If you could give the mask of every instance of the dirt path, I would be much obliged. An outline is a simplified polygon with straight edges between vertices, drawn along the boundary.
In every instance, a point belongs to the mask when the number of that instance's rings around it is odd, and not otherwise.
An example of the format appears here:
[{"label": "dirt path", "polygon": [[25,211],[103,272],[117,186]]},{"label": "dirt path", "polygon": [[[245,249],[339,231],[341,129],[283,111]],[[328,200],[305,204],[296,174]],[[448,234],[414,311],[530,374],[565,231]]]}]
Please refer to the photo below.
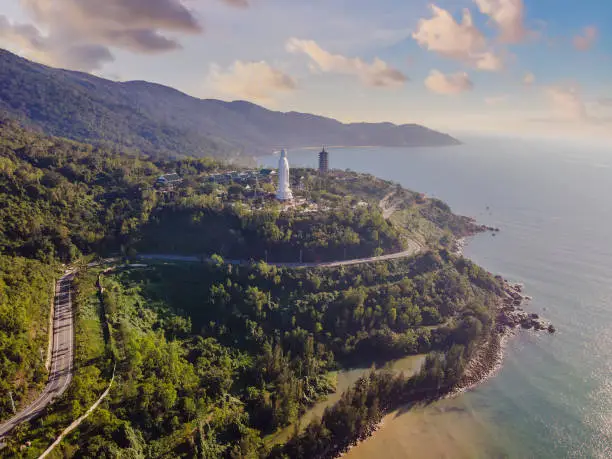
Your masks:
[{"label": "dirt path", "polygon": [[395,195],[397,191],[391,191],[380,200],[379,205],[382,211],[384,219],[388,219],[396,211],[398,203],[393,201],[392,199]]}]

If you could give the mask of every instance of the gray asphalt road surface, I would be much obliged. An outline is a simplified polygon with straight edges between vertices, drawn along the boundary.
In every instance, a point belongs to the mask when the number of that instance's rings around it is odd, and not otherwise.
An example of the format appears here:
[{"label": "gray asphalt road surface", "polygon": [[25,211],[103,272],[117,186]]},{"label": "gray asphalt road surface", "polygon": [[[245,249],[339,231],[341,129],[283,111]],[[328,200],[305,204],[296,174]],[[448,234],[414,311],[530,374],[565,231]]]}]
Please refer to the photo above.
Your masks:
[{"label": "gray asphalt road surface", "polygon": [[74,325],[72,299],[72,281],[75,274],[71,271],[67,271],[58,281],[56,285],[53,327],[53,335],[52,354],[49,378],[46,386],[40,395],[34,402],[20,410],[15,416],[4,423],[0,424],[0,440],[19,424],[31,420],[39,415],[45,407],[52,403],[54,399],[62,395],[68,387],[72,379],[74,354]]}]

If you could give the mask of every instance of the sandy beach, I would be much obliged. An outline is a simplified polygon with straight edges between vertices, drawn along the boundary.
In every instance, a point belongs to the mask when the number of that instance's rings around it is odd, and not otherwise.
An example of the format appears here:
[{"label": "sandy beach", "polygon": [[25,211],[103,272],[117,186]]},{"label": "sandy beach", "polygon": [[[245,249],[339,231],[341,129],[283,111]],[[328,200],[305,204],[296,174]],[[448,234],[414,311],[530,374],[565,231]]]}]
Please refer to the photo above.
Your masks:
[{"label": "sandy beach", "polygon": [[[532,328],[536,330],[546,330],[549,324],[524,312],[522,307],[530,298],[523,294],[521,285],[503,280],[504,294],[498,304],[496,316],[496,324],[485,341],[481,343],[478,349],[470,360],[459,383],[436,399],[428,401],[425,406],[435,401],[445,399],[451,399],[464,392],[474,388],[496,374],[502,367],[506,346],[510,338],[516,334],[517,327]],[[401,407],[386,414],[381,421],[370,429],[367,435],[352,444],[338,457],[355,458],[362,457],[355,448],[369,439],[375,434],[380,435],[386,417],[397,415],[403,411],[423,411],[423,405],[419,404],[415,406]],[[462,249],[465,243],[465,239],[461,239],[462,243],[457,245]],[[528,322],[529,327],[521,325]]]}]

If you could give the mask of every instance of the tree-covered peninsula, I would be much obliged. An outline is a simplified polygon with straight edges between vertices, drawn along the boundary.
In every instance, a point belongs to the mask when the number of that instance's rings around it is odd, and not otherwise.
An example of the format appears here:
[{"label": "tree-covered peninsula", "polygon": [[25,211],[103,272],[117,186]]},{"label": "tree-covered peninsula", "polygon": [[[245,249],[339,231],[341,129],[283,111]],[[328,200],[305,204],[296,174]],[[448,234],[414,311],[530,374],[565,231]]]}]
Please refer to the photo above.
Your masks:
[{"label": "tree-covered peninsula", "polygon": [[[37,457],[67,425],[84,413],[106,388],[114,372],[112,391],[98,409],[60,443],[55,453],[67,457],[174,457],[233,458],[334,457],[353,441],[368,434],[384,413],[402,403],[434,397],[451,389],[461,378],[470,359],[495,330],[497,308],[504,289],[502,281],[452,251],[456,239],[479,229],[471,220],[454,215],[444,203],[375,177],[342,170],[323,177],[308,169],[292,171],[293,186],[300,198],[290,209],[269,198],[275,182],[270,171],[250,171],[208,159],[160,160],[48,137],[22,129],[7,120],[0,122],[0,331],[0,420],[11,416],[10,391],[18,407],[25,406],[43,386],[46,374],[44,352],[53,280],[61,271],[61,263],[78,267],[74,284],[76,328],[75,374],[68,391],[38,418],[15,429],[0,456]],[[279,444],[270,440],[276,431],[295,424],[307,408],[334,390],[333,372],[358,363],[386,361],[410,355],[427,355],[422,370],[413,377],[379,370],[364,377],[319,419]],[[278,262],[316,262],[370,257],[406,250],[406,258],[331,268],[293,268],[273,265]],[[196,255],[198,262],[134,261],[141,254]],[[165,174],[173,175],[172,184],[158,180]],[[90,263],[106,256],[113,260]]]}]

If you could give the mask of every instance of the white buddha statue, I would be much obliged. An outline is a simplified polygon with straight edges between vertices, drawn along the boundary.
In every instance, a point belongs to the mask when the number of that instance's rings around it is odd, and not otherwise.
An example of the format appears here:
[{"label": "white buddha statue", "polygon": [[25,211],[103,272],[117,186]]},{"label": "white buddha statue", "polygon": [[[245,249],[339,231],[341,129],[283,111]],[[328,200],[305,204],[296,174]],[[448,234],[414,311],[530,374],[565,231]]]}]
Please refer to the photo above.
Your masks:
[{"label": "white buddha statue", "polygon": [[283,148],[279,161],[278,170],[278,186],[276,196],[278,200],[283,201],[288,201],[293,200],[293,195],[290,186],[289,165],[286,152]]}]

